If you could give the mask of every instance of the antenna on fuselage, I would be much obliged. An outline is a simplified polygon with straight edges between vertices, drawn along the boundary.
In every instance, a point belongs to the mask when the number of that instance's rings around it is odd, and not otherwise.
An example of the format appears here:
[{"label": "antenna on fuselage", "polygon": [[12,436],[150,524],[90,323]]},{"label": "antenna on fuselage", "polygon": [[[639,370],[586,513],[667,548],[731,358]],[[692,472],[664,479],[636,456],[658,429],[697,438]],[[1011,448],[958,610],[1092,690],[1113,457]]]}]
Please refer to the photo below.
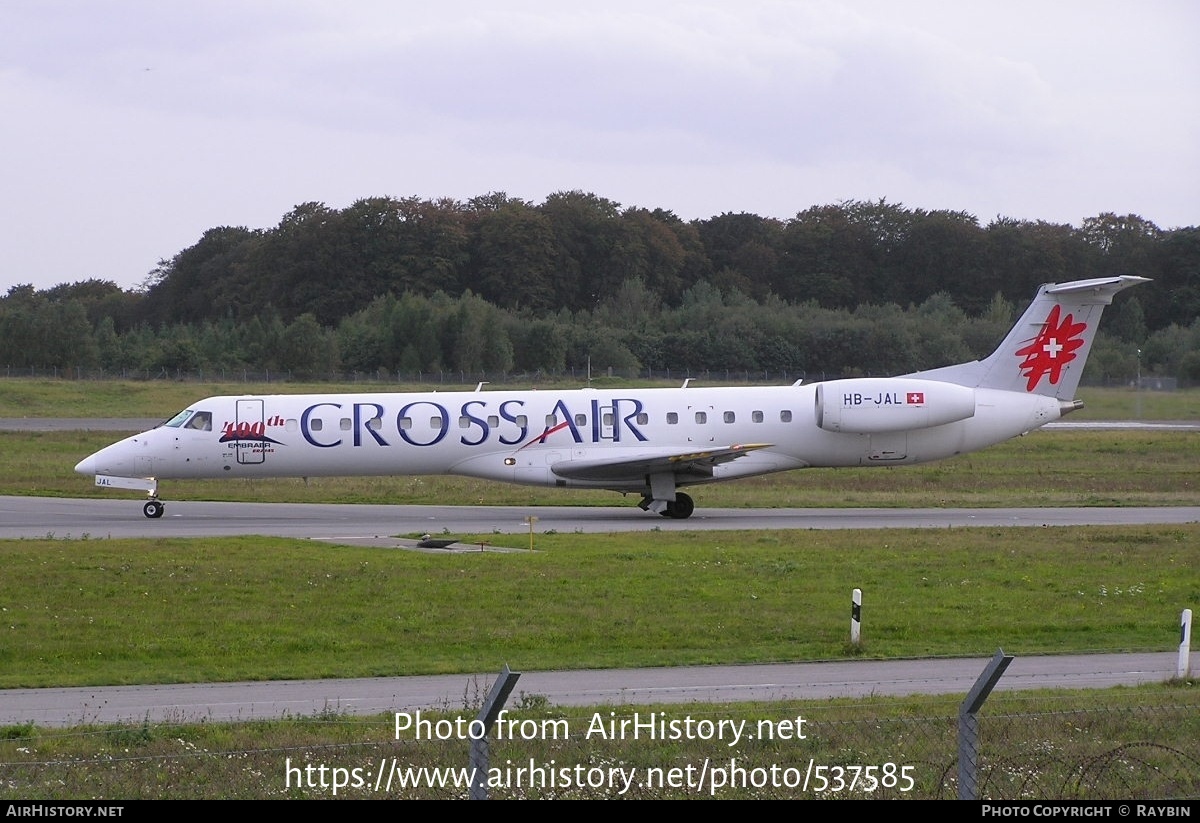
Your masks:
[{"label": "antenna on fuselage", "polygon": [[681,387],[681,388],[685,389],[688,388],[690,381],[693,378],[688,377],[690,378],[685,378],[685,379]]},{"label": "antenna on fuselage", "polygon": [[487,385],[489,381],[480,381],[477,385],[474,392],[480,392],[483,390],[483,386]]}]

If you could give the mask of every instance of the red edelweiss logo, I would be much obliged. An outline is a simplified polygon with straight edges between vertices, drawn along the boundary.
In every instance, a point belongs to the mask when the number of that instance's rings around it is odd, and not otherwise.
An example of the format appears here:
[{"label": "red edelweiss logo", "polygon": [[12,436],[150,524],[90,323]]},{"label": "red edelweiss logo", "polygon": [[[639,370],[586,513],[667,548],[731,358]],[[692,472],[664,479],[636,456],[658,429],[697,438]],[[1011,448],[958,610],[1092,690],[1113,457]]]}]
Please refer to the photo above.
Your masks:
[{"label": "red edelweiss logo", "polygon": [[1027,381],[1027,391],[1033,391],[1043,377],[1049,373],[1050,384],[1058,384],[1062,368],[1076,357],[1075,351],[1084,345],[1084,340],[1078,337],[1087,327],[1086,323],[1074,323],[1072,314],[1068,314],[1060,321],[1060,306],[1055,305],[1048,316],[1040,333],[1030,344],[1017,350],[1015,355],[1025,357],[1019,367]]}]

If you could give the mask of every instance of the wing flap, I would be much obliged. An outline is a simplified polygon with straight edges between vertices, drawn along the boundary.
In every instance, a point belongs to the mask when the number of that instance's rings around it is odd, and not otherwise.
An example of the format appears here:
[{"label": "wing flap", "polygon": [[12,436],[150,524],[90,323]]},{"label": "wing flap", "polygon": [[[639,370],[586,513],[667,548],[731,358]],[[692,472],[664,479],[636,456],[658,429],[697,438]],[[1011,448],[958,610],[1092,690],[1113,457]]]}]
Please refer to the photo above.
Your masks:
[{"label": "wing flap", "polygon": [[770,447],[774,444],[761,443],[757,444],[741,444],[697,450],[643,454],[616,459],[580,460],[563,460],[552,465],[551,470],[554,474],[567,479],[607,482],[640,480],[649,475],[669,472],[687,477],[711,477],[714,466],[734,460],[756,450]]}]

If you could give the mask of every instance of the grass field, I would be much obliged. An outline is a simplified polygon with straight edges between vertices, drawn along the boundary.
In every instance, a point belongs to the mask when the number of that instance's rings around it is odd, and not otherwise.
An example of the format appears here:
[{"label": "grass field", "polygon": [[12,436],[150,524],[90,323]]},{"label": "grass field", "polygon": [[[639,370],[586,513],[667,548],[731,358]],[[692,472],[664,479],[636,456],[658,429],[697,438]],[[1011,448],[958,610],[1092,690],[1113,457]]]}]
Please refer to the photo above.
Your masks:
[{"label": "grass field", "polygon": [[[0,649],[0,687],[48,686],[400,675],[498,670],[503,663],[530,670],[837,659],[849,656],[894,657],[989,655],[999,646],[1018,654],[1169,649],[1178,642],[1179,612],[1200,603],[1200,524],[1174,527],[895,530],[613,535],[541,534],[536,552],[439,555],[248,537],[214,540],[28,540],[0,542],[0,612],[5,639]],[[848,604],[853,587],[864,591],[864,647],[850,648]]]}]

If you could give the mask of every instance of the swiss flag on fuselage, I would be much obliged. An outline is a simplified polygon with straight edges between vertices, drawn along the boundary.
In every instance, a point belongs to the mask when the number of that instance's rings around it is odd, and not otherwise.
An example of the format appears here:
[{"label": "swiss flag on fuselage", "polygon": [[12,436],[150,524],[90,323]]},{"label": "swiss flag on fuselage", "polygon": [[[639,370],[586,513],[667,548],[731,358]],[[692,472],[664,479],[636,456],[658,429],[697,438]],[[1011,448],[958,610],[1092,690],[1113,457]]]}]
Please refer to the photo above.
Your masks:
[{"label": "swiss flag on fuselage", "polygon": [[924,404],[925,401],[923,392],[907,392],[906,397],[906,404]]}]

